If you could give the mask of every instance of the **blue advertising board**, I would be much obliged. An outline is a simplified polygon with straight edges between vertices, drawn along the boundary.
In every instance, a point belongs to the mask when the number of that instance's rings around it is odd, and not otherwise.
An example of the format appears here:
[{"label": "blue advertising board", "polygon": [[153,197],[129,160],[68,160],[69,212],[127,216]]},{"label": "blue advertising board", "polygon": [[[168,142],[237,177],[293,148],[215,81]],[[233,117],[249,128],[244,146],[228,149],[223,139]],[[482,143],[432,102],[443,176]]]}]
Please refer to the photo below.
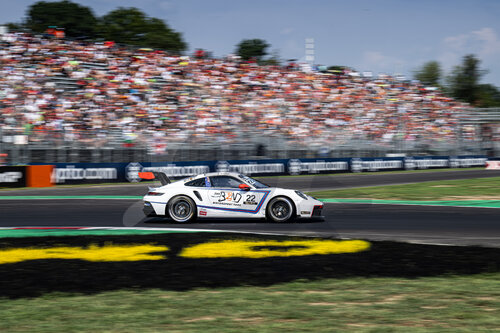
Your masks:
[{"label": "blue advertising board", "polygon": [[484,166],[487,160],[486,156],[469,155],[465,156],[423,156],[401,157],[371,158],[335,158],[313,159],[287,159],[208,161],[168,162],[94,163],[55,163],[53,178],[56,184],[65,184],[123,182],[140,182],[138,172],[145,171],[160,171],[172,178],[181,178],[209,172],[237,172],[252,176],[268,176],[353,172],[371,172],[397,170],[405,170],[439,168],[450,168]]}]

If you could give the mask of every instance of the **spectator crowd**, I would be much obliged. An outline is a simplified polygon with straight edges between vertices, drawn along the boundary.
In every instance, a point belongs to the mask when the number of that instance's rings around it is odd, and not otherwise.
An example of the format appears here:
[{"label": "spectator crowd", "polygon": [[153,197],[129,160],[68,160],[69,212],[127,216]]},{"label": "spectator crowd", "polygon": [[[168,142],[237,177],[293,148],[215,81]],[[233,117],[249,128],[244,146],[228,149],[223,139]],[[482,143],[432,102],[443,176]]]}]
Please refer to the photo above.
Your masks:
[{"label": "spectator crowd", "polygon": [[[150,146],[160,151],[176,143],[211,143],[222,145],[255,140],[264,137],[295,146],[314,146],[331,147],[361,140],[372,144],[390,146],[397,142],[415,143],[422,142],[454,143],[459,136],[464,140],[476,139],[475,127],[458,126],[460,116],[468,106],[445,96],[437,90],[424,87],[417,82],[400,80],[390,76],[364,77],[354,72],[333,73],[305,70],[291,66],[263,66],[250,62],[245,62],[234,56],[216,59],[193,56],[173,56],[161,51],[123,47],[110,42],[91,43],[17,33],[2,36],[0,52],[0,126],[4,132],[13,131],[27,135],[30,142],[43,141],[76,142],[104,147],[113,143]],[[61,86],[62,82],[70,85],[65,87]]]}]

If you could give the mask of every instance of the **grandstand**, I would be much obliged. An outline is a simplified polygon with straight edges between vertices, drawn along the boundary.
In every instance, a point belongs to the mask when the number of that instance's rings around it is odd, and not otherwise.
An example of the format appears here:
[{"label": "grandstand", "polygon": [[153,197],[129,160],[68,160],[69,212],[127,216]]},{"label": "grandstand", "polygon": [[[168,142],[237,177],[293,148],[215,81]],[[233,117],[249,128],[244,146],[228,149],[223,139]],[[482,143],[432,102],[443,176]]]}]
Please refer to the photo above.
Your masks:
[{"label": "grandstand", "polygon": [[469,105],[454,100],[414,82],[387,76],[373,78],[346,72],[332,74],[275,66],[260,66],[231,56],[221,59],[199,59],[187,56],[173,56],[161,51],[127,48],[112,44],[53,39],[21,33],[3,34],[0,55],[0,153],[7,153],[9,163],[100,162],[229,159],[255,158],[360,157],[377,157],[392,153],[405,153],[411,155],[446,155],[494,153],[500,150],[496,143],[485,143],[482,121],[474,121],[474,112]]}]

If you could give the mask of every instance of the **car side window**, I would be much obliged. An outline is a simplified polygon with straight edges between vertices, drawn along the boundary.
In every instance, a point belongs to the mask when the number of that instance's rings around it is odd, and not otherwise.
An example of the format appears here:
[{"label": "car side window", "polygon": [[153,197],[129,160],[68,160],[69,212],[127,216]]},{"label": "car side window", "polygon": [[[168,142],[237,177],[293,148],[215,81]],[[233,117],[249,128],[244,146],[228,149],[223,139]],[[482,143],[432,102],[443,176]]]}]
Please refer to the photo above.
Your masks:
[{"label": "car side window", "polygon": [[212,176],[214,177],[210,177],[211,181],[212,187],[223,188],[238,188],[239,186],[242,182],[232,177],[226,176]]},{"label": "car side window", "polygon": [[185,186],[200,187],[206,187],[205,178],[199,178],[185,183]]}]

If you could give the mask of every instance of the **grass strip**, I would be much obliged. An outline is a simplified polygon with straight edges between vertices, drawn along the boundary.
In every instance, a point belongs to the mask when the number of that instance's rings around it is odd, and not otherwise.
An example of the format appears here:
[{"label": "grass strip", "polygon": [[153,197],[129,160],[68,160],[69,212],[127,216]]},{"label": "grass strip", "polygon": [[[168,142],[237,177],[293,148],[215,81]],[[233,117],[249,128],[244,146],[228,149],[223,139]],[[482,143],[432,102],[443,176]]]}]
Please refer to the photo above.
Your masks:
[{"label": "grass strip", "polygon": [[498,284],[500,273],[465,276],[433,277],[414,279],[392,278],[369,278],[327,279],[319,281],[295,281],[272,286],[252,287],[247,286],[226,288],[198,289],[182,292],[157,289],[112,291],[93,295],[48,294],[39,298],[10,300],[5,299],[0,302],[0,331],[11,332],[35,331],[40,332],[189,332],[353,332],[494,332],[500,327],[500,291]]},{"label": "grass strip", "polygon": [[320,199],[341,198],[375,199],[394,200],[408,200],[429,201],[444,200],[448,201],[453,200],[486,200],[491,198],[491,200],[500,200],[500,177],[494,177],[490,178],[479,178],[458,180],[432,181],[412,184],[379,186],[313,192],[308,193]]}]

